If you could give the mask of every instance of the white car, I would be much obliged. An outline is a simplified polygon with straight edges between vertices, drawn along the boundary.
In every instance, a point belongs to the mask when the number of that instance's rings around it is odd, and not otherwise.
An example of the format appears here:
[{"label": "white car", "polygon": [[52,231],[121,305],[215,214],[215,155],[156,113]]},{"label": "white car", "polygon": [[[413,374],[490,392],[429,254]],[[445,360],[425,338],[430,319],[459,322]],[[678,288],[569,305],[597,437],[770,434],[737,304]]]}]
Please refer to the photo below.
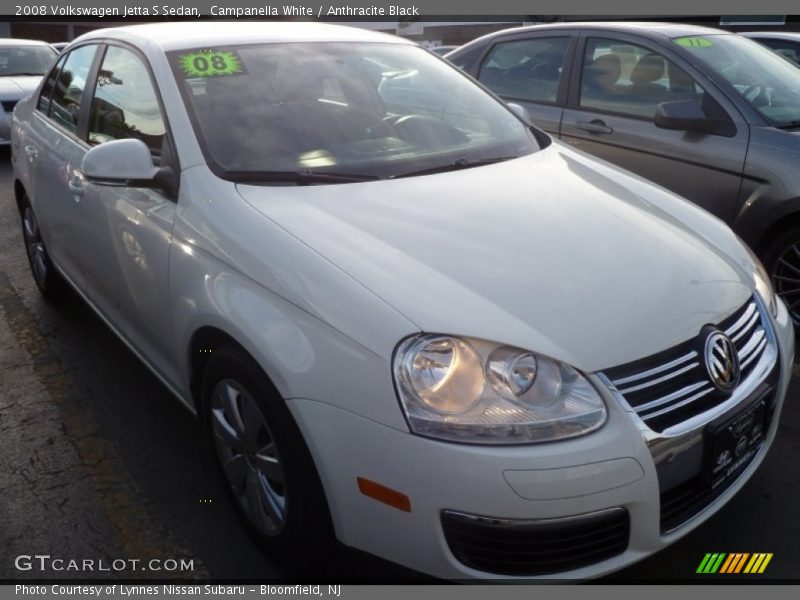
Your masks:
[{"label": "white car", "polygon": [[265,547],[284,560],[323,559],[331,539],[442,578],[589,578],[620,569],[674,542],[722,507],[755,472],[775,436],[794,355],[793,327],[758,262],[724,223],[665,190],[555,141],[523,120],[454,67],[403,39],[363,30],[308,23],[169,23],[95,31],[72,43],[34,97],[17,105],[12,137],[16,194],[33,275],[44,296],[56,299],[67,281],[190,410],[202,416],[239,513]]},{"label": "white car", "polygon": [[11,119],[13,110],[19,100],[31,94],[37,87],[43,75],[49,71],[56,59],[57,53],[50,45],[39,41],[8,38],[1,38],[0,43],[0,103],[2,107],[0,114],[0,146],[7,146],[10,142]]}]

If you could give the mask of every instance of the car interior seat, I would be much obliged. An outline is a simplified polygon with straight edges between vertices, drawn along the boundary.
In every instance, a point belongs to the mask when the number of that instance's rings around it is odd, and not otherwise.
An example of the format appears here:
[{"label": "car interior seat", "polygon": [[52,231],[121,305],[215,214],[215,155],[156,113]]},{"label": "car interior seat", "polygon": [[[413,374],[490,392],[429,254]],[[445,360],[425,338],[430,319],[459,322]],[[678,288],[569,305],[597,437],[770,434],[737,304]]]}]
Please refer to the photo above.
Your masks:
[{"label": "car interior seat", "polygon": [[657,54],[651,53],[641,57],[636,64],[631,73],[630,79],[632,84],[629,89],[628,94],[633,102],[644,105],[653,105],[654,109],[657,104],[668,99],[669,94],[666,86],[659,81],[665,78],[666,70],[665,58]]},{"label": "car interior seat", "polygon": [[596,58],[586,67],[581,88],[581,103],[596,107],[613,109],[616,105],[621,92],[618,82],[621,75],[621,60],[616,54],[605,54]]}]

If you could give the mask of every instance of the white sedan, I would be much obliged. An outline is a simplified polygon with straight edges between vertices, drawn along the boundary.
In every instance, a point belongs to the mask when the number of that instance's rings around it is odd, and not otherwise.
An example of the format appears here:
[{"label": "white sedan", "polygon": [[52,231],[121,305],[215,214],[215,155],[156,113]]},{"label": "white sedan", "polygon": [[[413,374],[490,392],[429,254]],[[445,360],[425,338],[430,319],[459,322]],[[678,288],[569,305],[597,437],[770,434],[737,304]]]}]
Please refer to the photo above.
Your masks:
[{"label": "white sedan", "polygon": [[35,94],[15,107],[12,139],[16,195],[33,276],[46,298],[56,300],[69,284],[188,408],[201,417],[242,520],[277,558],[315,564],[333,539],[442,578],[587,578],[617,570],[674,542],[722,507],[755,472],[775,436],[794,354],[793,328],[759,263],[721,221],[661,188],[563,145],[535,128],[452,66],[408,41],[362,30],[306,23],[170,23],[94,31],[71,43]]},{"label": "white sedan", "polygon": [[56,60],[57,52],[48,44],[38,41],[12,38],[6,39],[0,38],[0,104],[3,108],[0,112],[0,146],[6,146],[10,143],[11,119],[14,108],[19,100],[29,95],[35,90],[41,79],[50,69]]}]

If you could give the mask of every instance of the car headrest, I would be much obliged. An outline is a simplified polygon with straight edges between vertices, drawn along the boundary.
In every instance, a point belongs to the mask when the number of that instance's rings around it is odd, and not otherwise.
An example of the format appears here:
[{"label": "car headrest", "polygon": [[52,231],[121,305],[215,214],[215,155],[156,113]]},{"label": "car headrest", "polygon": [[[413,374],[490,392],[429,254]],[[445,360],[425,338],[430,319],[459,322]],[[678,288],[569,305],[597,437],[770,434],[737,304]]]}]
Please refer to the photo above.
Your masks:
[{"label": "car headrest", "polygon": [[597,58],[590,64],[586,70],[587,77],[589,82],[595,85],[603,87],[609,87],[615,84],[619,79],[621,75],[621,62],[619,57],[614,54],[606,54]]},{"label": "car headrest", "polygon": [[631,76],[631,80],[633,84],[647,84],[652,83],[663,78],[665,73],[665,63],[664,58],[659,55],[653,53],[642,56],[639,60],[632,71]]}]

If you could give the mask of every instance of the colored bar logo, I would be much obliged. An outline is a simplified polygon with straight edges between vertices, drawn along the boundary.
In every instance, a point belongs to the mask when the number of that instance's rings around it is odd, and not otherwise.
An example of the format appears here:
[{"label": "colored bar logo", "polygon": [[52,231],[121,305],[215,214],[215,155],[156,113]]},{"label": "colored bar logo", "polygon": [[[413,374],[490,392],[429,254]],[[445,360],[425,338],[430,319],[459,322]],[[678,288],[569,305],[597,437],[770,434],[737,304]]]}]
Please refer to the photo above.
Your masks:
[{"label": "colored bar logo", "polygon": [[699,574],[737,574],[741,573],[748,574],[762,574],[773,557],[773,553],[706,553],[696,571]]}]

